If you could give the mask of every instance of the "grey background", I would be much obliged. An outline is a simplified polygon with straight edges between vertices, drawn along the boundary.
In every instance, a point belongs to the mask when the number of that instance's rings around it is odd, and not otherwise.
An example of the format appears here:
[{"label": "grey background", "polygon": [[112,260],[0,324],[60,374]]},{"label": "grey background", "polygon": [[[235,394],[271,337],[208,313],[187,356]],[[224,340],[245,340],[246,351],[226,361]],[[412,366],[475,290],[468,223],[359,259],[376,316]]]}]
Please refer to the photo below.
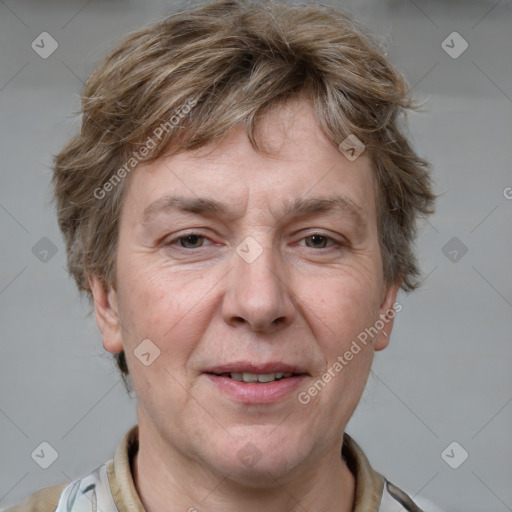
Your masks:
[{"label": "grey background", "polygon": [[[366,0],[336,3],[352,13],[389,47],[389,57],[406,73],[418,98],[426,101],[424,112],[410,115],[410,130],[419,153],[431,160],[438,199],[436,215],[422,225],[417,248],[424,275],[423,286],[412,295],[399,294],[403,309],[397,316],[390,346],[377,355],[363,398],[347,430],[360,443],[376,469],[412,494],[429,499],[446,511],[487,512],[512,510],[512,339],[511,227],[512,211],[512,151],[512,1],[398,1]],[[0,200],[1,244],[0,305],[2,338],[0,364],[0,508],[15,503],[38,488],[70,480],[87,473],[111,457],[123,433],[136,422],[134,400],[127,395],[113,365],[103,351],[99,332],[66,272],[64,247],[49,199],[50,158],[80,126],[72,113],[78,110],[80,86],[105,52],[124,34],[168,12],[175,5],[162,0],[86,1],[0,0],[1,183]],[[44,440],[58,451],[58,458],[46,471],[35,463],[30,454]],[[48,59],[42,59],[30,46],[42,31],[49,32],[60,46]],[[455,440],[470,454],[458,469],[451,469],[440,453]],[[455,30],[468,42],[468,49],[455,60],[440,45]],[[45,262],[36,257],[32,248],[46,236],[58,251]],[[455,236],[457,246],[443,246]],[[461,449],[449,453],[456,461]],[[462,243],[468,252],[460,259]]]}]

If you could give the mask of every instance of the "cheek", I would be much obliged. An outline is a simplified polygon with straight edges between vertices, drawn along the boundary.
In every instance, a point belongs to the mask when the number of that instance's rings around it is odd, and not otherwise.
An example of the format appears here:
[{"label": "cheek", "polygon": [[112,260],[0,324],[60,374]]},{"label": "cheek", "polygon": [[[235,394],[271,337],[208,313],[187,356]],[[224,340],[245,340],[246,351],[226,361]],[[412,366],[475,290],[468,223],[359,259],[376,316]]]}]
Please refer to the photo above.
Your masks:
[{"label": "cheek", "polygon": [[178,365],[191,350],[200,333],[208,322],[209,317],[206,309],[208,305],[207,292],[211,287],[204,279],[176,274],[169,269],[150,265],[141,258],[127,259],[119,265],[119,274],[120,320],[123,330],[123,344],[133,347],[147,337],[159,347],[162,356],[168,355],[173,364]]},{"label": "cheek", "polygon": [[363,330],[374,322],[378,314],[378,290],[379,282],[375,280],[370,272],[364,269],[344,269],[332,275],[327,279],[310,279],[300,287],[303,291],[301,300],[306,304],[305,313],[309,312],[310,321],[325,335],[321,337],[329,341],[329,345],[340,350]]}]

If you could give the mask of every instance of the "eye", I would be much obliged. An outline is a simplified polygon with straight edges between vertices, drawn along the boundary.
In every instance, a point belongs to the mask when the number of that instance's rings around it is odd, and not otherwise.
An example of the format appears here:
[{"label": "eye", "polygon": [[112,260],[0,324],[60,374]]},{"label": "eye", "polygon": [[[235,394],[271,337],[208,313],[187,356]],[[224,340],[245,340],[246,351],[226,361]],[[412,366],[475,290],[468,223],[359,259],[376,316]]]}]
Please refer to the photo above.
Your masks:
[{"label": "eye", "polygon": [[342,244],[331,238],[327,236],[320,234],[313,234],[303,238],[307,247],[316,248],[321,248],[319,249],[325,248],[329,246],[336,245],[342,245]]},{"label": "eye", "polygon": [[188,249],[193,249],[202,247],[208,239],[204,236],[195,233],[191,233],[184,236],[179,237],[169,241],[169,245],[173,245],[178,243],[181,248]]}]

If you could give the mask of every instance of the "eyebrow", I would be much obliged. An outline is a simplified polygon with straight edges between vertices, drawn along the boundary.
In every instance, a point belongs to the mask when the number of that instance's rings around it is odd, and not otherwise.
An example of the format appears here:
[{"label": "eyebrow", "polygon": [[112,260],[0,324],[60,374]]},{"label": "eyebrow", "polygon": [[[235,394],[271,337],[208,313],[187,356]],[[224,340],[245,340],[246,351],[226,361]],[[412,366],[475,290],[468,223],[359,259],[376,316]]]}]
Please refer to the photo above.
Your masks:
[{"label": "eyebrow", "polygon": [[[330,197],[298,198],[291,202],[284,202],[284,210],[279,214],[283,217],[303,217],[331,211],[340,213],[351,218],[359,228],[367,228],[366,215],[363,209],[346,196],[338,195]],[[195,197],[173,196],[166,195],[158,199],[145,208],[142,217],[142,224],[150,223],[152,217],[159,213],[170,213],[174,211],[186,212],[204,216],[215,217],[236,218],[237,216],[222,203],[211,199]]]}]

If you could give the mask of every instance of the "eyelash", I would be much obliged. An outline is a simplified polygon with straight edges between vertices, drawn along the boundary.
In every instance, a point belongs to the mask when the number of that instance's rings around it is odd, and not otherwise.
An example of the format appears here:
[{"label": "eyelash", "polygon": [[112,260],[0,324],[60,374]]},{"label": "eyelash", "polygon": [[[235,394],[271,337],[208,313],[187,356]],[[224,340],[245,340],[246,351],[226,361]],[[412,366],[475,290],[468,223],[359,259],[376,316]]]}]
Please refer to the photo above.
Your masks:
[{"label": "eyelash", "polygon": [[[347,246],[347,244],[339,241],[325,234],[321,233],[312,233],[301,238],[300,241],[306,240],[306,239],[314,237],[321,237],[327,240],[330,244],[325,247],[321,247],[318,249],[324,249],[335,248],[340,249]],[[175,244],[192,236],[205,240],[211,240],[206,236],[196,232],[190,232],[179,236],[172,239],[165,243],[166,246],[171,246]],[[190,251],[194,249],[200,249],[204,247],[204,245],[197,247],[190,248],[184,247],[180,245],[178,248],[183,250]],[[314,249],[314,247],[305,246],[309,248]],[[211,243],[206,245],[212,245]],[[299,244],[302,245],[306,244]]]}]

